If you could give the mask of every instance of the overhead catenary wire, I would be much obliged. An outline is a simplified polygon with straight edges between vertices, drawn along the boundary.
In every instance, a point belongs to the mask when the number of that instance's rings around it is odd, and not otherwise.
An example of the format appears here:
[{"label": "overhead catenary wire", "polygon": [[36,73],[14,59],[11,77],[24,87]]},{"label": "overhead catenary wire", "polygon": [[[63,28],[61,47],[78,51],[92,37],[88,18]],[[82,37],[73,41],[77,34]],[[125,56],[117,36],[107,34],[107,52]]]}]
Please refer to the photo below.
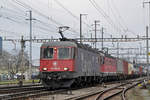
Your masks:
[{"label": "overhead catenary wire", "polygon": [[[24,18],[24,20],[26,16],[27,18],[26,14],[25,16],[19,16],[19,17],[16,15],[18,18],[16,18],[16,19],[20,18],[18,19],[22,21],[15,20],[10,17],[7,18],[6,16],[5,19],[7,19],[11,21],[15,22],[19,24],[20,24],[22,23],[19,23],[23,21],[20,19]],[[73,32],[72,35],[74,33],[79,33],[77,31],[71,28],[70,27],[69,31]],[[55,26],[54,30],[56,30],[58,29],[57,25],[52,24],[54,25],[52,26]],[[26,7],[25,6],[21,4],[22,7],[26,9],[28,8]],[[8,12],[13,13],[15,13],[15,11],[10,12],[9,8],[8,11]],[[49,21],[50,18],[45,16],[44,18],[48,18]],[[16,3],[16,0],[10,0],[14,2],[15,1]],[[40,27],[38,27],[43,30],[45,29]],[[27,24],[27,22],[23,22],[26,24]],[[46,24],[45,22],[45,26],[49,27],[46,25]],[[42,14],[40,13],[39,13],[40,15]],[[42,18],[44,16],[43,14]],[[40,21],[41,23],[43,22],[41,21]],[[46,30],[48,31],[47,28]],[[18,4],[18,3],[17,2],[17,4]],[[19,5],[20,5],[20,4],[19,3]],[[39,21],[39,20],[38,19],[38,21]],[[43,23],[44,25],[44,22]],[[50,26],[51,28],[51,25]],[[60,26],[61,26],[61,25],[60,24]],[[56,28],[57,29],[55,29],[55,28]],[[76,35],[77,35],[78,34],[76,34]]]},{"label": "overhead catenary wire", "polygon": [[[111,3],[113,7],[117,14],[115,15],[118,15],[118,20],[122,21],[121,22],[120,24],[123,26],[124,26],[124,32],[129,32],[133,34],[134,35],[136,35],[136,33],[132,31],[132,30],[128,28],[123,18],[118,10],[116,5],[115,5],[113,0],[111,0]],[[121,24],[121,23],[122,23],[123,24]]]},{"label": "overhead catenary wire", "polygon": [[[56,24],[55,27],[58,28],[58,26],[63,26],[63,24],[59,23],[53,19],[48,16],[47,16],[44,14],[35,9],[29,5],[23,2],[16,0],[12,0],[12,1],[25,8],[29,10],[31,10],[44,18],[47,19]],[[69,31],[76,33],[79,33],[76,31],[71,28],[70,29]]]},{"label": "overhead catenary wire", "polygon": [[[1,17],[9,20],[16,23],[21,24],[26,24],[27,26],[27,22],[23,22],[25,23],[21,22],[20,22],[16,20],[15,21],[15,17],[14,19],[11,17],[5,16],[1,16]],[[49,29],[44,28],[40,26],[35,25],[36,27],[46,31],[51,32]],[[53,32],[54,32],[54,31],[53,30]]]},{"label": "overhead catenary wire", "polygon": [[10,17],[4,16],[1,15],[0,18],[2,18],[12,21],[12,22],[21,23],[21,22],[15,20]]},{"label": "overhead catenary wire", "polygon": [[114,10],[111,5],[109,1],[109,0],[107,1],[109,2],[107,2],[109,7],[111,11],[110,11],[114,17],[115,18],[115,22],[117,22],[120,27],[125,31],[126,29],[125,28],[127,27],[123,27],[125,26],[121,24],[120,19],[117,15],[119,15],[115,13]]},{"label": "overhead catenary wire", "polygon": [[8,14],[8,13],[16,16],[12,16],[14,17],[22,19],[20,18],[24,19],[23,18],[25,19],[27,16],[19,14],[21,13],[11,9],[9,9],[5,7],[1,6],[1,9],[0,7],[2,14]]},{"label": "overhead catenary wire", "polygon": [[[5,35],[10,36],[7,34],[9,34],[16,37],[16,36],[20,37],[21,35],[19,34],[24,32],[16,33],[18,32],[9,31],[4,29],[0,29],[1,36],[4,32],[5,34]],[[6,36],[4,36],[4,37],[5,37]]]},{"label": "overhead catenary wire", "polygon": [[[74,32],[76,32],[75,30]],[[14,1],[15,0],[13,0],[13,1]],[[17,0],[17,1],[18,1],[19,0]],[[57,0],[57,1],[58,1],[59,0]],[[45,26],[46,26],[46,25],[45,24]]]},{"label": "overhead catenary wire", "polygon": [[[52,31],[43,27],[36,25],[35,24],[35,28],[41,29],[42,30],[46,32],[53,32],[54,33],[55,32],[56,34],[56,31]],[[23,24],[27,25],[27,23],[21,23],[9,17],[4,17],[3,15],[3,19],[4,18],[11,21],[22,25]],[[48,34],[49,33],[44,33],[44,34]],[[9,32],[8,30],[7,32]],[[1,30],[0,29],[0,31],[1,31]],[[5,32],[6,32],[6,31],[5,30]],[[43,32],[42,31],[42,33],[43,33]],[[50,35],[51,34],[49,34],[49,35]]]},{"label": "overhead catenary wire", "polygon": [[[29,23],[25,22],[24,22],[16,20],[16,18],[5,16],[1,16],[1,17],[11,21],[22,25],[23,24],[27,25]],[[55,31],[50,30],[48,27],[46,28],[43,27],[38,25],[35,25],[35,28],[38,28],[46,32],[48,32],[57,33],[57,32],[56,28]],[[37,19],[37,21],[42,23],[42,21],[41,21]],[[45,23],[43,23],[43,24],[44,24]],[[45,34],[45,33],[44,32],[44,34]],[[47,33],[47,34],[48,34],[49,33]]]},{"label": "overhead catenary wire", "polygon": [[38,19],[36,19],[36,21],[49,28],[51,27],[52,28],[56,30],[56,26],[55,29],[52,25],[42,21]]},{"label": "overhead catenary wire", "polygon": [[113,21],[111,19],[105,12],[95,1],[96,0],[89,0],[93,7],[98,11],[100,15],[102,15],[104,19],[105,19],[107,23],[111,25],[114,29],[122,31],[119,27],[117,27]]},{"label": "overhead catenary wire", "polygon": [[53,0],[66,11],[73,17],[78,20],[80,20],[78,19],[80,18],[75,15],[64,6],[57,0]]},{"label": "overhead catenary wire", "polygon": [[[20,33],[6,30],[4,29],[0,29],[1,35],[4,33],[6,36],[3,36],[2,37],[6,38],[7,35],[7,37],[11,37],[7,34],[10,34],[12,38],[13,35],[16,39],[16,37],[21,38],[19,37],[26,33],[22,32],[20,32]],[[45,34],[49,35],[49,33],[45,33],[41,31],[40,33],[43,34]],[[35,37],[37,37],[37,38],[41,36],[39,35]],[[45,35],[41,35],[43,36]],[[46,35],[46,37],[47,37],[47,36]]]},{"label": "overhead catenary wire", "polygon": [[[80,19],[72,13],[72,12],[68,10],[66,9],[68,8],[65,8],[61,3],[57,1],[58,4],[62,7],[63,7],[63,9],[67,10],[72,16],[74,16],[75,19],[75,16],[78,21]],[[79,32],[74,29],[70,27],[69,30],[70,32],[74,32],[71,34],[76,33],[76,36]],[[57,24],[57,25],[54,26],[58,29],[59,26],[63,26],[63,24],[57,22],[58,23],[56,23],[56,21],[54,19],[56,25]],[[47,20],[52,19],[51,17],[44,15],[49,19]],[[87,23],[86,25],[88,25]],[[56,1],[55,0],[55,2],[56,2]],[[36,9],[36,11],[37,11],[37,10]],[[40,15],[41,15],[41,14],[40,13]]]},{"label": "overhead catenary wire", "polygon": [[[113,0],[111,0],[110,4],[112,4],[113,7],[117,14],[119,18],[119,21],[120,19],[123,24],[122,24],[127,30],[128,28],[123,18],[118,10],[118,9]],[[110,0],[109,0],[109,1],[110,1]]]},{"label": "overhead catenary wire", "polygon": [[51,18],[48,18],[50,17],[43,14],[37,10],[33,8],[25,3],[17,0],[11,0],[13,1],[19,5],[27,9],[27,10],[31,10],[41,16],[51,21],[56,24],[55,26],[58,27],[56,25],[63,25],[57,22]]},{"label": "overhead catenary wire", "polygon": [[[22,16],[18,15],[12,17],[10,14],[11,17],[6,17],[3,15],[9,15],[10,12],[11,13],[15,14],[15,12],[14,11],[9,9],[3,8],[3,10],[7,11],[9,11],[9,13],[6,13],[3,11],[2,15],[3,14],[2,16],[1,14],[1,17],[5,17],[4,18],[12,21],[20,24],[23,23],[23,24],[27,24],[27,22],[25,22],[26,16]],[[38,19],[36,21],[41,23],[46,26],[48,27],[46,28],[49,28],[53,26],[48,24],[47,24]],[[43,28],[39,26],[37,26],[41,29],[43,29],[45,28]],[[45,29],[46,30],[48,31],[48,29]],[[23,21],[24,19],[24,23]],[[12,18],[13,18],[13,19],[12,20]],[[19,20],[16,20],[17,19]],[[22,21],[19,21],[20,20]],[[56,28],[55,29],[56,31]],[[50,32],[51,32],[51,31],[50,30]]]},{"label": "overhead catenary wire", "polygon": [[[4,11],[0,14],[2,14],[0,17],[3,18],[4,18],[13,22],[15,22],[19,24],[27,24],[26,20],[25,22],[26,17],[24,16],[19,16],[21,15],[17,16],[12,16],[8,14],[10,13],[5,13]],[[8,11],[12,13],[14,14],[16,13],[12,10],[8,10],[10,9],[3,8],[3,10]],[[45,29],[39,26],[38,26],[40,29],[49,31],[50,32],[48,29]],[[45,23],[37,19],[37,21],[44,24]],[[12,17],[4,16],[7,15],[8,15]],[[45,26],[50,27],[50,26],[45,25]],[[12,11],[13,12],[11,12],[11,11]],[[20,20],[20,21],[19,22],[19,20]],[[24,20],[24,21],[23,22],[23,20]],[[56,30],[56,29],[55,28],[55,30]]]},{"label": "overhead catenary wire", "polygon": [[[79,17],[74,14],[69,10],[61,3],[57,0],[53,0],[66,11],[74,18],[79,21],[81,19]],[[85,22],[83,20],[83,24],[87,25],[87,27],[92,28],[92,27]]]},{"label": "overhead catenary wire", "polygon": [[21,8],[16,5],[11,1],[13,0],[8,0],[8,3],[11,5],[9,6],[15,9],[13,10],[17,10],[19,13],[23,13],[23,15],[26,10],[24,7]]}]

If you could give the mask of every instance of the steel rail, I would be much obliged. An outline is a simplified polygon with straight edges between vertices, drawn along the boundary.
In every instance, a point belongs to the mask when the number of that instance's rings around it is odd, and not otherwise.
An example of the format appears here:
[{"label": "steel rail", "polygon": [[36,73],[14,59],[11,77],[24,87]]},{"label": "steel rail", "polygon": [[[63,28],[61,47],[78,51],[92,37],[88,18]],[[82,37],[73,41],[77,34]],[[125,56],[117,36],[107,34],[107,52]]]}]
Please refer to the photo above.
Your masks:
[{"label": "steel rail", "polygon": [[[134,87],[143,81],[139,81],[141,82],[138,82],[128,87],[124,88],[123,88],[119,91],[115,93],[114,93],[111,95],[104,98],[103,100],[107,100],[121,93],[123,94],[121,96],[123,100],[127,100],[125,98],[125,92],[130,89]],[[111,89],[109,90],[103,92],[105,93],[100,94],[96,99],[96,100],[100,100],[100,99],[103,94],[109,92],[107,91],[111,91]],[[125,85],[131,84],[130,83],[130,82],[126,84]],[[114,90],[117,89],[119,88],[114,88]],[[112,89],[113,91],[113,88]]]},{"label": "steel rail", "polygon": [[52,94],[61,93],[66,91],[70,91],[68,89],[54,90],[49,90],[45,88],[42,88],[38,90],[29,90],[21,92],[14,93],[8,94],[1,94],[0,96],[0,100],[23,100],[28,98],[32,98],[36,97],[36,98],[40,96],[43,96]]},{"label": "steel rail", "polygon": [[[133,83],[132,82],[144,80],[146,78],[142,78],[142,79],[131,80],[125,81],[125,82],[113,87],[109,88],[104,88],[106,89],[96,91],[81,95],[69,98],[64,99],[67,100],[80,100],[85,99],[90,97],[95,96],[99,94],[99,97],[105,93],[106,92],[110,90],[112,90],[116,88],[119,89],[117,88],[125,85]],[[114,96],[123,92],[124,88],[119,88],[122,90],[117,91],[112,95],[109,97],[105,98],[105,100],[106,100]],[[99,100],[98,97],[98,95],[95,100]]]},{"label": "steel rail", "polygon": [[0,90],[3,89],[18,88],[21,87],[19,88],[26,87],[37,86],[41,86],[43,84],[33,84],[31,85],[26,85],[18,86],[20,85],[10,86],[0,86]]},{"label": "steel rail", "polygon": [[139,82],[129,87],[125,88],[124,89],[121,95],[122,99],[122,100],[126,100],[126,98],[125,93],[130,89],[134,87],[143,82],[142,80],[141,82]]},{"label": "steel rail", "polygon": [[[109,88],[109,89],[101,90],[93,92],[86,94],[75,97],[64,99],[67,100],[81,100],[95,95],[100,94],[101,94],[106,91],[110,89],[112,88]],[[123,85],[127,83],[125,83],[123,84],[122,84],[112,87],[113,88],[117,88],[118,86],[122,86]]]},{"label": "steel rail", "polygon": [[41,86],[33,86],[31,87],[22,87],[12,88],[8,89],[10,88],[5,89],[1,89],[0,92],[0,94],[7,94],[5,93],[9,94],[8,93],[16,92],[14,93],[18,92],[30,90],[37,90],[45,87]]},{"label": "steel rail", "polygon": [[[119,85],[116,86],[108,89],[104,91],[97,96],[95,100],[99,100],[102,96],[104,94],[108,92],[109,91],[114,90],[119,88],[117,87],[119,87],[129,84],[129,83],[130,82]],[[116,93],[115,93],[109,97],[109,96],[104,100],[108,100],[106,99],[114,96],[122,92],[124,90],[122,90],[120,91]]]}]

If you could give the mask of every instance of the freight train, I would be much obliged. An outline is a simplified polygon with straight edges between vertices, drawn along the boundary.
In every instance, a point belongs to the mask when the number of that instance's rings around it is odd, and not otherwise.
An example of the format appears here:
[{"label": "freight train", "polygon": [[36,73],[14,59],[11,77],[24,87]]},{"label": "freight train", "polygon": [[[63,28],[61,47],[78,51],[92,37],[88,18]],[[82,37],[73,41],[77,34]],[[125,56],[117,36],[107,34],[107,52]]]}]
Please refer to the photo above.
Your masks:
[{"label": "freight train", "polygon": [[52,41],[47,43],[43,43],[41,47],[40,64],[40,78],[45,87],[54,88],[65,87],[78,86],[86,86],[87,84],[91,84],[100,83],[104,81],[122,80],[126,79],[139,77],[143,75],[143,67],[141,66],[134,65],[133,63],[125,61],[125,60],[113,57],[111,55],[103,53],[102,51],[98,51],[97,49],[94,49],[87,45],[83,44],[81,44],[75,41],[71,41],[67,40],[68,41]]}]

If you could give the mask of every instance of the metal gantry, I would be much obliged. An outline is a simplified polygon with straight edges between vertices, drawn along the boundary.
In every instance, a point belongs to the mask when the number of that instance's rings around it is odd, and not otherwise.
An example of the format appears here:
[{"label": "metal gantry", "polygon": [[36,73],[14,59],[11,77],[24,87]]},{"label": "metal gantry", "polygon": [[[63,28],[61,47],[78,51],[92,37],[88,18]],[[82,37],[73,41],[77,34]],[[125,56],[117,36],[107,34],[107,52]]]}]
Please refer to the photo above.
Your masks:
[{"label": "metal gantry", "polygon": [[[96,38],[96,42],[103,42],[101,41],[106,42],[118,42],[116,43],[123,42],[134,42],[147,40],[147,39],[146,37],[142,37],[142,38],[137,37],[135,38]],[[31,42],[36,43],[41,43],[53,41],[61,41],[58,39],[53,39],[55,38],[51,39],[38,39],[36,38],[31,40],[33,41]],[[117,50],[129,50],[127,51],[132,50],[139,50],[139,48],[132,48],[134,47],[130,48],[123,48],[117,47],[119,48],[109,48],[107,49],[112,51]],[[95,38],[82,38],[82,42],[95,42]],[[123,55],[129,55],[130,53],[130,56],[128,56],[129,59],[131,55],[133,55],[137,54],[138,53],[133,53],[131,54],[130,52],[126,53],[122,54],[124,53],[121,53],[121,51],[117,54],[119,58],[121,54],[123,59]],[[3,39],[3,41],[8,41],[17,42],[21,42],[21,39],[5,39],[7,38]],[[74,38],[76,39],[72,39],[70,40],[75,40],[79,42],[80,42],[80,38]],[[24,41],[29,42],[30,42],[30,39],[24,39]],[[138,54],[139,57],[139,55],[143,56],[141,55],[147,55],[143,53],[139,53],[141,54]],[[116,55],[116,51],[114,54],[113,52],[109,54]],[[148,39],[150,39],[149,37]],[[134,58],[133,56],[132,58]],[[119,47],[119,44],[118,45]]]},{"label": "metal gantry", "polygon": [[[134,42],[146,40],[148,39],[149,41],[150,38],[146,38],[144,37],[142,38],[82,38],[82,42],[96,42],[94,41],[99,42],[103,42],[101,41],[106,42]],[[52,41],[59,41],[59,39],[57,38],[53,39],[55,38],[51,39],[41,39],[35,38],[37,39],[32,39],[32,42],[39,43],[47,42]],[[3,41],[10,41],[19,42],[22,40],[20,39],[5,39],[7,38],[3,39]],[[80,38],[70,38],[70,40],[77,40],[75,41],[80,42]],[[30,41],[30,39],[25,39],[26,41]]]}]

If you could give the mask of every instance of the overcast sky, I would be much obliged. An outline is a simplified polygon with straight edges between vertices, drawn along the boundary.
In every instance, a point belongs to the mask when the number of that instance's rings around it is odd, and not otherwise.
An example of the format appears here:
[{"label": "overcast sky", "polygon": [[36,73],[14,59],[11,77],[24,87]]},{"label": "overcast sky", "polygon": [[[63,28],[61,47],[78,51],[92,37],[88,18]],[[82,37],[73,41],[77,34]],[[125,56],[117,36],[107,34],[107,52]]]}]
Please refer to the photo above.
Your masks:
[{"label": "overcast sky", "polygon": [[[149,1],[147,0],[0,0],[0,7],[1,5],[0,12],[0,26],[1,36],[4,37],[17,39],[21,37],[21,35],[25,36],[25,38],[29,38],[29,21],[25,20],[29,18],[29,10],[33,10],[33,16],[36,20],[33,21],[33,37],[42,38],[52,38],[50,37],[58,38],[60,37],[58,33],[58,27],[63,25],[68,26],[70,27],[70,31],[68,31],[64,33],[66,37],[74,38],[79,37],[79,18],[80,14],[87,14],[87,16],[82,16],[83,22],[83,36],[86,37],[90,37],[92,32],[94,37],[94,33],[91,31],[95,28],[93,28],[92,24],[94,24],[94,20],[99,20],[100,22],[100,26],[98,26],[98,30],[100,30],[102,26],[105,28],[105,37],[110,37],[110,35],[113,35],[113,37],[121,37],[121,35],[126,35],[129,37],[136,37],[136,35],[144,36],[145,34],[145,26],[148,25],[148,4],[145,4],[145,6],[143,9],[143,1]],[[33,59],[39,59],[39,48],[41,44],[33,44],[34,49],[38,51],[33,53]],[[139,46],[139,42],[137,43],[123,43],[119,45],[123,47],[125,46],[128,47],[137,47]],[[4,42],[4,49],[11,51],[10,47],[14,45],[13,44]],[[113,47],[112,43],[105,43],[105,46],[109,47]],[[99,38],[101,35],[99,31],[98,36]],[[144,42],[140,42],[145,46]],[[17,44],[17,48],[19,48],[18,42]],[[29,46],[28,42],[27,44],[27,48]]]}]

